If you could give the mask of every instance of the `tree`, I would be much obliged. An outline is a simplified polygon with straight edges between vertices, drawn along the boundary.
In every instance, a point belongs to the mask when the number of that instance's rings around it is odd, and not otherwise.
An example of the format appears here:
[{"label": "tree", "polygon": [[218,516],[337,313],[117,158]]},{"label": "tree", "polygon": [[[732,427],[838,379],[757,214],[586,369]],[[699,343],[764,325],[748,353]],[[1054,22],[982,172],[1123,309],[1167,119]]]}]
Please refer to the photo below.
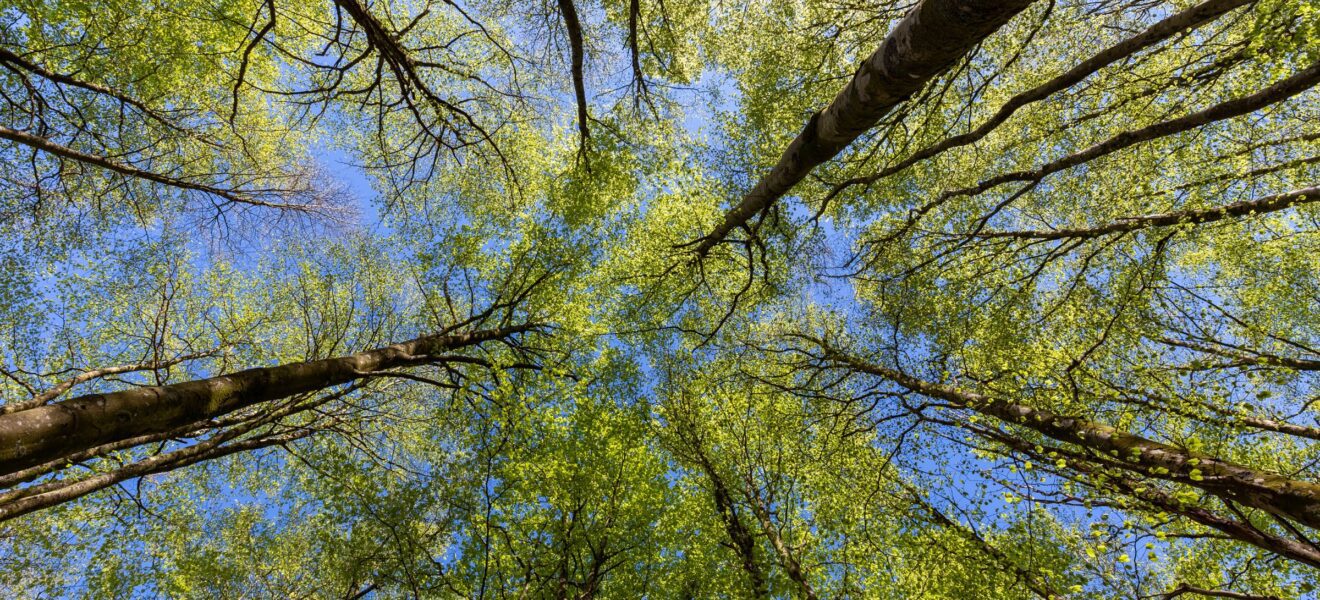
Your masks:
[{"label": "tree", "polygon": [[0,573],[6,597],[230,597],[1285,598],[1313,593],[1320,561],[1320,426],[1314,413],[1320,364],[1319,188],[1320,10],[1299,0],[849,3],[669,0],[498,3],[238,0],[68,1],[0,3]]}]

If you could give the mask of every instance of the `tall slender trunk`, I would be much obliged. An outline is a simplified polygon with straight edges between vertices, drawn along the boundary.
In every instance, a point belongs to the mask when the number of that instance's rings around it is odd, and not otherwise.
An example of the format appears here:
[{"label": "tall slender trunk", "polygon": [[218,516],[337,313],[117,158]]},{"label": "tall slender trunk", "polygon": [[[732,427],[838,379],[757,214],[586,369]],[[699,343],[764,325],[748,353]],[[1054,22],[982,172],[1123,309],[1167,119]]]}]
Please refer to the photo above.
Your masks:
[{"label": "tall slender trunk", "polygon": [[571,0],[557,0],[570,44],[571,73],[576,102],[577,117],[580,140],[580,147],[584,152],[590,135],[588,125],[588,102],[585,87],[584,68],[585,54],[582,28],[575,5]]},{"label": "tall slender trunk", "polygon": [[768,581],[756,558],[756,543],[751,531],[742,520],[737,511],[730,490],[702,449],[698,446],[693,451],[702,470],[711,483],[714,504],[729,537],[731,547],[738,553],[743,569],[748,575],[753,598],[769,598]]},{"label": "tall slender trunk", "polygon": [[1274,473],[1249,468],[1238,464],[1158,442],[1082,418],[1061,415],[1045,410],[925,381],[886,367],[875,365],[833,349],[816,339],[826,351],[826,359],[858,371],[878,376],[925,396],[941,399],[1002,421],[1031,429],[1050,438],[1079,446],[1114,457],[1114,463],[1142,475],[1173,481],[1201,489],[1222,499],[1258,509],[1279,517],[1291,519],[1313,528],[1320,528],[1320,484],[1293,479]]},{"label": "tall slender trunk", "polygon": [[779,563],[789,577],[798,585],[805,600],[817,600],[818,596],[810,582],[807,571],[780,535],[771,518],[770,510],[755,488],[754,483],[749,476],[746,482],[746,496],[751,510],[756,517],[776,554]]},{"label": "tall slender trunk", "polygon": [[253,369],[215,377],[162,386],[143,387],[102,394],[92,394],[0,416],[0,476],[100,445],[134,437],[171,430],[202,420],[221,416],[245,407],[347,383],[380,371],[441,361],[445,352],[504,338],[536,329],[537,325],[527,324],[448,335],[427,336],[346,356]]},{"label": "tall slender trunk", "polygon": [[727,212],[722,222],[696,244],[696,254],[703,258],[735,229],[742,227],[755,215],[767,209],[817,166],[833,158],[897,105],[921,89],[1030,4],[1032,0],[923,0],[898,24],[876,51],[859,66],[854,76],[828,107],[815,114],[783,153],[779,161],[736,206]]}]

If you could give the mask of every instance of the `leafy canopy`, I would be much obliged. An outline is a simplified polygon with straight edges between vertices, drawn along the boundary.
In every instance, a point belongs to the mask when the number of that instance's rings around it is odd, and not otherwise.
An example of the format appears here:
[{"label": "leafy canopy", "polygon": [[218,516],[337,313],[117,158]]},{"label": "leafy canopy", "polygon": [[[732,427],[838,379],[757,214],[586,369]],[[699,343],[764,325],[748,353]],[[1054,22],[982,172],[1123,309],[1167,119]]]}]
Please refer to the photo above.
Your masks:
[{"label": "leafy canopy", "polygon": [[[0,593],[7,597],[1102,598],[1295,598],[1314,593],[1320,538],[1320,379],[1320,95],[1320,7],[1311,0],[904,2],[633,0],[587,1],[0,0],[0,438],[19,440],[0,462]],[[288,393],[216,392],[197,412],[166,419],[171,406],[79,417],[92,434],[40,433],[26,416],[145,387],[156,389],[250,369],[290,367],[261,381]],[[833,118],[865,121],[831,152],[822,140]],[[339,357],[339,379],[308,376],[299,364]],[[450,335],[416,355],[371,349]],[[917,88],[881,107],[887,84],[904,79]],[[922,18],[967,25],[922,38]],[[45,458],[25,458],[35,442],[56,444]],[[788,193],[760,194],[781,176]]]}]

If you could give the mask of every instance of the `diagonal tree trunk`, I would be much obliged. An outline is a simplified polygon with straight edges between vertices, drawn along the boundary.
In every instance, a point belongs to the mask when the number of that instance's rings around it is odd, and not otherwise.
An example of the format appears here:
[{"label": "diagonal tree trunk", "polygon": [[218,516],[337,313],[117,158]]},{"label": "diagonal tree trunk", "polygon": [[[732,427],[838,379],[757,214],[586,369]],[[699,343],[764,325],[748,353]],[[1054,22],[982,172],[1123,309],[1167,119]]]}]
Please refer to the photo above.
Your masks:
[{"label": "diagonal tree trunk", "polygon": [[912,154],[906,158],[873,174],[847,180],[834,186],[822,201],[826,203],[850,186],[871,183],[898,173],[920,162],[931,158],[949,150],[974,143],[998,128],[1023,107],[1042,100],[1079,83],[1101,70],[1174,36],[1182,35],[1235,9],[1250,4],[1256,0],[1208,0],[1159,21],[1141,33],[1123,40],[1088,58],[1067,71],[1034,88],[1013,96],[989,119],[971,131],[944,139]]},{"label": "diagonal tree trunk", "polygon": [[749,578],[752,596],[756,598],[770,598],[767,579],[761,568],[756,556],[756,542],[749,528],[742,521],[738,513],[730,489],[699,447],[694,449],[701,468],[707,476],[711,484],[714,503],[720,518],[724,524],[730,540],[730,546],[736,551]]},{"label": "diagonal tree trunk", "polygon": [[[978,238],[1007,238],[1027,240],[1072,240],[1089,239],[1150,228],[1195,225],[1214,222],[1237,217],[1251,217],[1289,209],[1301,205],[1320,201],[1320,186],[1312,186],[1250,200],[1244,200],[1213,208],[1191,209],[1125,217],[1094,227],[1002,231],[989,231],[973,234]],[[1293,367],[1310,365],[1313,369],[1320,365],[1314,365],[1315,361],[1294,361],[1289,366]]]},{"label": "diagonal tree trunk", "polygon": [[103,394],[92,394],[0,416],[0,476],[84,450],[123,439],[167,431],[261,403],[341,385],[386,370],[464,358],[447,356],[443,353],[539,329],[539,325],[525,324],[456,334],[428,336],[346,356],[253,369],[215,377],[156,387],[143,387]]},{"label": "diagonal tree trunk", "polygon": [[1238,464],[1158,442],[1082,418],[1061,415],[1045,410],[921,380],[896,370],[873,364],[835,349],[822,340],[809,338],[824,350],[826,361],[860,372],[878,376],[919,394],[941,399],[1002,421],[1027,428],[1053,439],[1115,457],[1114,463],[1134,472],[1199,488],[1226,501],[1231,501],[1320,530],[1320,484],[1290,478],[1274,473],[1249,468]]},{"label": "diagonal tree trunk", "polygon": [[[300,188],[254,191],[217,186],[144,169],[103,156],[81,151],[55,142],[47,138],[0,125],[0,140],[7,140],[30,147],[55,156],[104,169],[130,177],[164,185],[181,190],[200,192],[214,196],[228,203],[305,212],[328,211],[330,207],[319,205],[315,200],[313,190]],[[285,200],[281,197],[299,197],[308,197],[306,202]]]},{"label": "diagonal tree trunk", "polygon": [[767,209],[817,166],[831,159],[879,121],[888,112],[946,70],[1014,16],[1030,5],[1032,0],[923,0],[896,26],[879,49],[859,66],[854,76],[828,107],[815,114],[783,153],[779,161],[736,206],[727,212],[722,222],[695,243],[697,256],[703,258],[734,230],[745,225],[751,218]]},{"label": "diagonal tree trunk", "polygon": [[771,518],[770,509],[760,495],[756,488],[755,483],[748,474],[745,484],[744,494],[748,501],[751,511],[761,525],[762,529],[775,553],[779,563],[789,577],[798,585],[805,600],[818,600],[818,596],[810,582],[806,568],[794,555],[788,544],[784,542]]},{"label": "diagonal tree trunk", "polygon": [[710,483],[714,506],[729,540],[723,544],[735,551],[748,578],[751,598],[770,598],[767,576],[757,558],[757,544],[752,531],[743,521],[738,512],[732,491],[718,471],[704,448],[704,442],[697,430],[697,425],[690,419],[676,416],[677,433],[684,446],[681,452],[698,467]]},{"label": "diagonal tree trunk", "polygon": [[[1255,526],[1248,521],[1224,517],[1204,508],[1182,502],[1156,486],[1143,485],[1141,480],[1126,476],[1105,478],[1106,485],[1120,494],[1134,498],[1158,510],[1173,514],[1217,531],[1233,539],[1313,567],[1320,567],[1320,549],[1309,543],[1272,534]],[[1023,455],[1035,457],[1043,462],[1048,458],[1060,456],[1068,458],[1067,469],[1082,477],[1089,478],[1104,472],[1104,462],[1093,462],[1086,452],[1069,450],[1059,446],[1043,446],[987,428],[972,428],[974,433],[998,442]]]}]

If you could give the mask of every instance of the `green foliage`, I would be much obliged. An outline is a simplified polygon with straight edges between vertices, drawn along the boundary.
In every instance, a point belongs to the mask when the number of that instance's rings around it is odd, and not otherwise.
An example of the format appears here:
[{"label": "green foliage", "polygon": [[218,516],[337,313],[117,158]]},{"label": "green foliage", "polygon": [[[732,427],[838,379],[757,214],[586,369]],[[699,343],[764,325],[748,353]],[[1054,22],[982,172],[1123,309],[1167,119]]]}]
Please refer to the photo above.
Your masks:
[{"label": "green foliage", "polygon": [[[1252,110],[1174,130],[1169,122],[1247,97],[1314,66],[1320,53],[1320,9],[1313,1],[1265,0],[1192,24],[1016,111],[979,137],[891,170],[906,158],[984,125],[1015,98],[1193,4],[1188,2],[1037,2],[702,258],[692,252],[907,15],[908,3],[638,1],[577,3],[587,44],[588,139],[579,139],[566,32],[557,3],[0,0],[0,124],[137,173],[0,135],[0,407],[200,379],[247,369],[343,356],[423,336],[534,323],[535,332],[429,357],[346,384],[198,420],[195,429],[90,456],[0,488],[0,508],[34,486],[91,480],[235,432],[228,445],[299,432],[306,436],[130,478],[0,523],[0,594],[6,597],[1029,598],[1160,597],[1181,585],[1282,599],[1315,594],[1315,567],[1253,536],[1313,547],[1307,526],[1215,490],[1212,458],[1310,483],[1320,479],[1315,406],[1320,360],[1320,219],[1316,193],[1236,215],[1227,208],[1317,184],[1320,104],[1310,86]],[[1172,467],[1048,434],[985,409],[994,399],[1132,433],[1194,457]],[[1159,135],[1031,177],[1031,172],[1147,130]]]}]

